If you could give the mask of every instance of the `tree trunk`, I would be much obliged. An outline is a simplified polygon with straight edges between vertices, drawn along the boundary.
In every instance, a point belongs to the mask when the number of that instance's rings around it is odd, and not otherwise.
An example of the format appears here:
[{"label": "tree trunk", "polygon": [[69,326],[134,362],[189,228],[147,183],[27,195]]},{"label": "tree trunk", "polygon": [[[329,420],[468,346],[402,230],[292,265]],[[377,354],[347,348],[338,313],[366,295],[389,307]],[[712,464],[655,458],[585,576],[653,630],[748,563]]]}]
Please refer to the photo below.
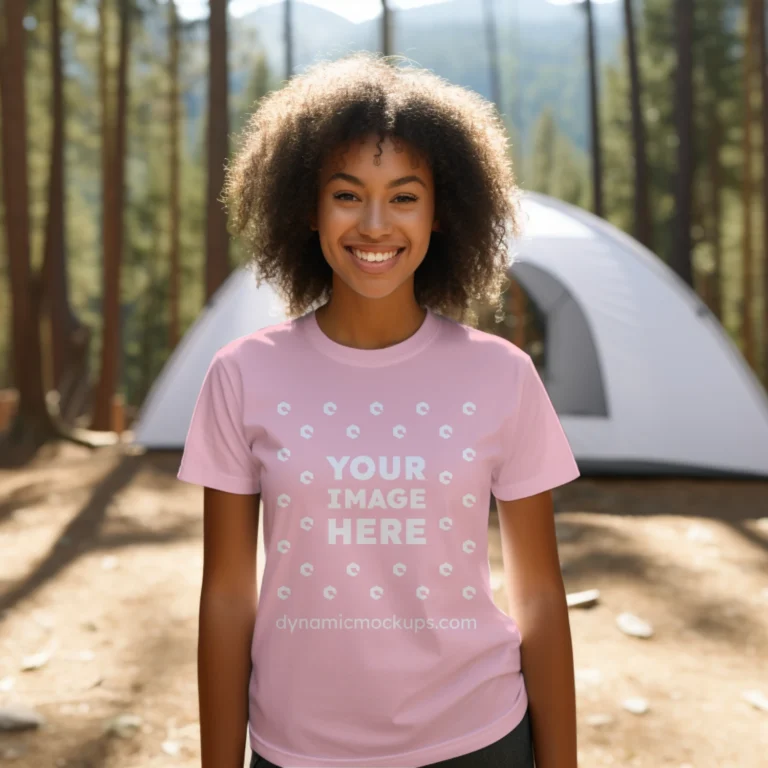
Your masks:
[{"label": "tree trunk", "polygon": [[526,321],[527,315],[527,298],[525,293],[519,283],[513,276],[509,290],[512,307],[512,313],[515,319],[514,332],[512,342],[521,349],[525,350],[528,342],[527,335]]},{"label": "tree trunk", "polygon": [[755,56],[754,46],[756,21],[754,0],[747,0],[745,40],[744,69],[743,159],[742,180],[743,247],[742,266],[742,348],[744,356],[749,365],[754,369],[755,365],[755,343],[752,313],[753,295],[753,218],[752,214],[753,198],[753,139],[752,134],[754,117],[752,103],[752,91]]},{"label": "tree trunk", "polygon": [[707,139],[709,159],[710,183],[710,235],[713,251],[714,266],[711,278],[710,309],[722,322],[722,231],[721,227],[722,215],[722,163],[720,155],[722,140],[723,129],[720,116],[715,109]]},{"label": "tree trunk", "polygon": [[5,0],[0,21],[0,122],[2,129],[0,148],[2,155],[2,179],[5,214],[6,252],[8,256],[12,312],[12,355],[15,383],[19,396],[17,411],[10,432],[10,442],[36,447],[55,433],[47,408],[42,373],[40,326],[41,283],[38,276],[33,276],[30,262],[29,199],[27,156],[27,132],[25,67],[26,33],[23,23],[26,12],[26,0]]},{"label": "tree trunk", "polygon": [[676,92],[676,122],[678,138],[678,172],[676,188],[676,217],[674,246],[669,265],[693,289],[693,276],[691,254],[692,187],[693,183],[693,71],[692,56],[693,26],[693,9],[692,0],[675,0],[677,53]]},{"label": "tree trunk", "polygon": [[169,202],[170,218],[170,258],[169,281],[169,345],[171,350],[177,346],[180,338],[180,198],[180,112],[179,75],[179,23],[175,0],[169,0],[170,96],[170,198]]},{"label": "tree trunk", "polygon": [[631,108],[635,171],[635,237],[648,248],[653,250],[653,226],[650,205],[645,123],[642,110],[642,90],[640,78],[633,11],[632,0],[624,0],[624,11],[630,80],[630,104]]},{"label": "tree trunk", "polygon": [[229,272],[229,243],[226,213],[219,199],[223,189],[225,177],[225,167],[228,157],[229,111],[228,98],[227,29],[227,0],[210,0],[209,39],[209,82],[208,105],[208,167],[206,233],[206,299],[209,300],[226,279]]},{"label": "tree trunk", "polygon": [[110,430],[112,426],[112,401],[117,387],[121,346],[120,309],[120,278],[123,244],[124,194],[129,57],[130,48],[131,0],[120,0],[120,34],[117,88],[117,99],[113,138],[108,145],[110,151],[107,159],[109,186],[105,203],[104,263],[102,304],[104,322],[101,355],[101,371],[94,409],[92,428],[96,430]]},{"label": "tree trunk", "polygon": [[381,39],[382,51],[385,56],[389,56],[393,54],[392,27],[392,10],[389,4],[389,0],[382,0],[381,35]]},{"label": "tree trunk", "polygon": [[[486,37],[486,42],[491,90],[491,98],[499,112],[503,114],[502,93],[496,27],[497,27],[494,0],[484,0],[484,14]],[[509,304],[515,320],[514,343],[521,348],[525,349],[525,319],[526,315],[525,296],[517,281],[513,277],[509,290]]]},{"label": "tree trunk", "polygon": [[75,417],[73,397],[87,375],[87,352],[90,333],[75,317],[69,303],[68,276],[66,258],[64,162],[64,112],[61,43],[61,17],[60,0],[51,0],[52,44],[51,56],[52,70],[52,131],[49,185],[49,202],[44,250],[43,274],[45,306],[49,324],[52,344],[52,387],[58,390],[60,397],[59,407],[63,417],[67,420]]},{"label": "tree trunk", "polygon": [[762,125],[763,219],[763,368],[763,379],[768,390],[768,42],[766,38],[766,5],[765,0],[757,0],[759,53],[762,113]]},{"label": "tree trunk", "polygon": [[491,99],[501,114],[503,112],[501,81],[500,74],[497,39],[496,34],[496,24],[494,0],[484,0],[484,14],[485,20],[486,42],[491,90]]},{"label": "tree trunk", "polygon": [[286,80],[292,76],[294,68],[294,52],[293,23],[292,8],[293,4],[292,0],[284,0],[284,35]]},{"label": "tree trunk", "polygon": [[592,165],[593,211],[597,216],[602,217],[604,212],[602,181],[602,155],[601,134],[599,118],[598,71],[595,28],[594,23],[592,1],[588,0],[584,3],[586,15],[588,51],[589,90],[590,98],[591,142]]}]

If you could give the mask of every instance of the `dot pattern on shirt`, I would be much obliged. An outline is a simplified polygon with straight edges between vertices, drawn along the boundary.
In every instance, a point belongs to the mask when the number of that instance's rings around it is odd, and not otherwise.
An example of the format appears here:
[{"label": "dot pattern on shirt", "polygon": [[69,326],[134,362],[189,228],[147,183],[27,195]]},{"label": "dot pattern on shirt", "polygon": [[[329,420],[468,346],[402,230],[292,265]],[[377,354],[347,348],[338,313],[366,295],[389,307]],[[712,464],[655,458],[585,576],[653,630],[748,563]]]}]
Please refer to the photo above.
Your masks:
[{"label": "dot pattern on shirt", "polygon": [[[355,579],[364,574],[362,566],[355,562],[349,562],[345,569],[346,576]],[[310,424],[303,424],[298,431],[299,437],[308,440],[315,437],[315,427]],[[454,430],[451,424],[444,424],[439,427],[437,435],[444,440],[452,440]],[[450,562],[444,562],[437,567],[438,575],[448,579],[452,576],[454,567]],[[385,414],[385,405],[377,400],[368,405],[370,413],[377,417]],[[346,426],[346,436],[351,440],[357,440],[361,435],[361,428],[353,423]],[[322,412],[327,417],[337,416],[338,408],[336,403],[329,401],[322,406]],[[314,519],[308,515],[300,519],[300,528],[311,534],[314,530]],[[334,585],[325,585],[321,591],[325,600],[333,600],[339,592]],[[472,539],[461,541],[461,552],[470,555],[476,551],[477,545]],[[311,562],[305,562],[299,568],[300,575],[310,579],[314,574],[315,568]],[[461,411],[464,416],[474,416],[477,411],[477,405],[469,400],[462,405]],[[393,437],[406,440],[408,432],[405,425],[397,424],[392,427]],[[415,591],[415,598],[424,601],[428,600],[431,588],[421,584]],[[461,596],[467,600],[473,599],[478,590],[470,584],[460,588]],[[453,518],[445,516],[438,521],[438,528],[448,533],[453,527]],[[475,506],[477,499],[473,493],[466,493],[461,498],[462,505],[468,509]],[[380,600],[384,595],[384,588],[378,585],[368,588],[371,600]],[[415,405],[415,413],[419,416],[425,416],[431,411],[428,402],[421,401]],[[291,548],[291,541],[282,538],[276,545],[276,551],[281,554],[287,554]],[[285,584],[277,588],[277,594],[280,599],[287,600],[291,597],[292,589]],[[290,403],[283,401],[276,406],[278,415],[289,416],[292,410]],[[392,568],[392,573],[401,578],[407,571],[407,564],[398,561]],[[288,494],[278,494],[277,505],[281,508],[290,508],[291,499]],[[461,450],[462,458],[469,463],[476,458],[476,451],[468,447]],[[300,481],[304,484],[311,484],[314,479],[313,471],[305,470],[300,473]],[[439,473],[439,481],[445,485],[450,485],[454,474],[446,470]],[[285,462],[291,460],[290,448],[281,448],[277,453],[278,460]]]}]

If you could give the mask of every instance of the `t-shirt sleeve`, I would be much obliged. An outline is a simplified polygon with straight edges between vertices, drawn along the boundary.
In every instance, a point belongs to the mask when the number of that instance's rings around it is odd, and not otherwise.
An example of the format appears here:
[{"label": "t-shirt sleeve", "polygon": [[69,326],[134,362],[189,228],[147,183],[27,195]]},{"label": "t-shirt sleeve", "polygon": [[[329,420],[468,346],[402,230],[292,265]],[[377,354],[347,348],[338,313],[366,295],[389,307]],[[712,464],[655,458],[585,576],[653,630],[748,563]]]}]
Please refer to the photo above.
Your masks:
[{"label": "t-shirt sleeve", "polygon": [[560,486],[577,478],[580,473],[568,441],[549,396],[530,356],[526,357],[518,373],[516,406],[501,425],[502,456],[493,474],[491,489],[494,496],[501,500],[513,500],[530,496]]},{"label": "t-shirt sleeve", "polygon": [[182,481],[237,494],[254,494],[260,492],[260,467],[246,438],[242,417],[242,385],[239,373],[227,364],[221,353],[217,353],[208,369],[197,400],[186,439],[178,477]]}]

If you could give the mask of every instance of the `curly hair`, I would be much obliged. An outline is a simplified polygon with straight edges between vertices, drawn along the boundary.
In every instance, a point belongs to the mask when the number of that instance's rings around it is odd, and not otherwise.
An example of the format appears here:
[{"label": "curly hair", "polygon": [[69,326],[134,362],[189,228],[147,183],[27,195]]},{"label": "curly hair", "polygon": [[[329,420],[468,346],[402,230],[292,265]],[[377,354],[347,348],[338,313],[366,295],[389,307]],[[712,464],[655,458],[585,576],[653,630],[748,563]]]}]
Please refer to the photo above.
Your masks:
[{"label": "curly hair", "polygon": [[428,70],[396,64],[400,59],[360,51],[337,60],[318,63],[263,98],[239,138],[239,146],[227,168],[223,199],[230,212],[230,231],[241,238],[258,280],[270,282],[285,302],[288,314],[298,316],[331,297],[332,271],[323,256],[317,232],[310,229],[311,217],[317,206],[318,176],[323,163],[336,149],[372,134],[406,141],[429,161],[435,183],[435,213],[442,230],[432,234],[427,254],[413,276],[417,304],[461,321],[475,317],[472,302],[498,302],[506,280],[508,235],[517,235],[518,192],[508,151],[508,134],[495,107],[476,93],[452,84]]}]

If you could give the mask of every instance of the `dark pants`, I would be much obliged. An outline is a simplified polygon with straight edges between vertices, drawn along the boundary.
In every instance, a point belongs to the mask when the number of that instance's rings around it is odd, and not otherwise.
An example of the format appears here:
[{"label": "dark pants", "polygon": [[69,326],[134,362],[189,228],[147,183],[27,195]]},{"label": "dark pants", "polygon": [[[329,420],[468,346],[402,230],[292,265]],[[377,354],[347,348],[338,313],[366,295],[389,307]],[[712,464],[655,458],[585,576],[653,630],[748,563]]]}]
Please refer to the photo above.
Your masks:
[{"label": "dark pants", "polygon": [[[518,726],[499,740],[487,746],[473,752],[430,764],[422,768],[534,768],[533,747],[529,714],[527,710],[524,717]],[[278,768],[253,750],[249,768]]]}]

